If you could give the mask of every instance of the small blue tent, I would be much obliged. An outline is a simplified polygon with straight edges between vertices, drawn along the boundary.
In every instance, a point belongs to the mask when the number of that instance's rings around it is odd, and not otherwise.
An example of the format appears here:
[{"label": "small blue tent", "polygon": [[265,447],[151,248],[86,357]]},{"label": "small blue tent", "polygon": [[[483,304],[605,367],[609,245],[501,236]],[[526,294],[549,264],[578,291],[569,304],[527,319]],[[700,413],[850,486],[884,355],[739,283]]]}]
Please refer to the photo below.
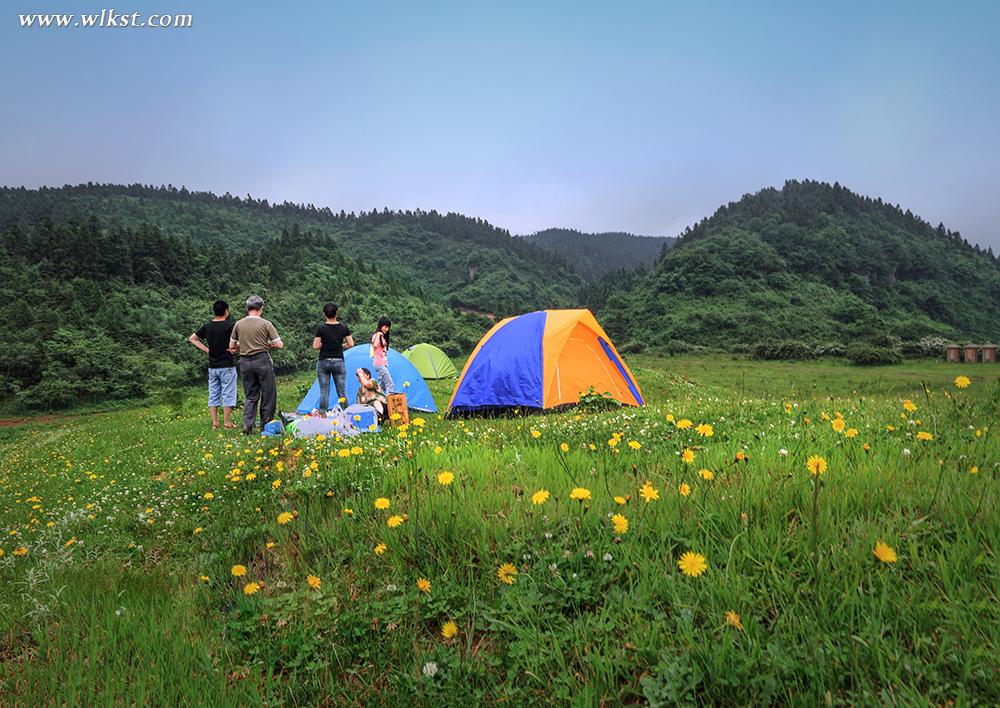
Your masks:
[{"label": "small blue tent", "polygon": [[[437,413],[437,407],[425,381],[413,364],[399,352],[390,348],[387,355],[389,371],[393,378],[397,392],[406,393],[408,407],[413,410],[431,413]],[[347,373],[347,405],[354,404],[359,386],[355,372],[360,367],[368,368],[374,375],[372,359],[369,355],[369,344],[361,344],[344,351],[344,356]],[[319,388],[318,381],[314,381],[312,386],[297,408],[299,414],[310,414],[317,407],[319,400]],[[331,380],[331,405],[336,405],[336,390]]]}]

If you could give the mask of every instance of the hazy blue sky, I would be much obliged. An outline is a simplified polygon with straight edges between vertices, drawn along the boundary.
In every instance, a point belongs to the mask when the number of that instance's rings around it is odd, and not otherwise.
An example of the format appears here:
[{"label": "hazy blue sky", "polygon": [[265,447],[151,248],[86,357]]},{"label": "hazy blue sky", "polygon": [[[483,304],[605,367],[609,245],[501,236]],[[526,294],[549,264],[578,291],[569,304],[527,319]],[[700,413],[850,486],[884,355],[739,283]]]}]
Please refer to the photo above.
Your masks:
[{"label": "hazy blue sky", "polygon": [[0,14],[0,60],[4,69],[0,107],[0,184],[35,186],[94,181],[161,183],[325,205],[335,209],[434,208],[481,216],[518,234],[552,226],[670,235],[744,193],[797,177],[839,182],[861,193],[880,196],[1000,251],[1000,2],[546,2],[223,2],[106,3],[118,12],[191,12],[192,29],[20,29],[19,12],[99,12],[103,1],[4,0]]}]

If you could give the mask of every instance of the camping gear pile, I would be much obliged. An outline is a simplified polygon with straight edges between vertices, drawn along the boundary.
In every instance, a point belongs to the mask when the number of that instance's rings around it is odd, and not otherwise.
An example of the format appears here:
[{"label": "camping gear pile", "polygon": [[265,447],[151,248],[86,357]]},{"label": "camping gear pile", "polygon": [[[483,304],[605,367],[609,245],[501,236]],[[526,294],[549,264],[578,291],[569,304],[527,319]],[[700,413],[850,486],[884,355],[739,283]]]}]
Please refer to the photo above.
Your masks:
[{"label": "camping gear pile", "polygon": [[327,412],[326,417],[318,415],[318,410],[307,414],[297,414],[287,417],[284,429],[286,433],[302,438],[321,436],[346,438],[356,436],[364,432],[375,432],[379,431],[377,413],[373,407],[361,404],[355,404],[343,410],[338,406]]}]

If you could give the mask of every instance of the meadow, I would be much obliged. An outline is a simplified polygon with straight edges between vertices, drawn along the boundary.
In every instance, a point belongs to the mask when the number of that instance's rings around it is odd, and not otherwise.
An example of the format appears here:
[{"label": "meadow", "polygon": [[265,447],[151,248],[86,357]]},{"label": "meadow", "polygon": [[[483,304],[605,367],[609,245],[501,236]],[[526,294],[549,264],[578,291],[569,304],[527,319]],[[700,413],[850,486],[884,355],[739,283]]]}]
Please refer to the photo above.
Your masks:
[{"label": "meadow", "polygon": [[[428,415],[348,441],[253,438],[209,429],[201,388],[153,405],[0,428],[0,704],[532,704],[999,704],[1000,700],[1000,440],[1000,367],[923,362],[867,369],[835,362],[773,363],[719,356],[628,358],[650,405],[642,409],[612,408],[599,398],[560,414],[454,420]],[[279,380],[279,408],[292,410],[310,381],[306,375]],[[440,406],[447,402],[451,382],[431,384]]]}]

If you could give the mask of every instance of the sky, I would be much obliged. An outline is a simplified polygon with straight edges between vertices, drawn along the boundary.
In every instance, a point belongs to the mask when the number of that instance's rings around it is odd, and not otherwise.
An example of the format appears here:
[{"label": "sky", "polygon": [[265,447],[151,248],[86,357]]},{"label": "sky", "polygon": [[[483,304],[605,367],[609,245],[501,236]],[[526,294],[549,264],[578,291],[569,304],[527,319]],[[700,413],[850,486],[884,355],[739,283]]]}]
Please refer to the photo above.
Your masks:
[{"label": "sky", "polygon": [[[999,2],[648,2],[632,1],[384,2],[377,0],[274,2],[144,2],[4,0],[0,6],[0,184],[34,186],[87,182],[163,184],[351,210],[422,208],[476,215],[518,234],[554,227],[673,236],[725,203],[789,179],[836,181],[857,192],[889,201],[1000,253],[1000,14]],[[117,13],[191,13],[191,28],[20,28],[20,13],[100,13],[100,2]]]}]

